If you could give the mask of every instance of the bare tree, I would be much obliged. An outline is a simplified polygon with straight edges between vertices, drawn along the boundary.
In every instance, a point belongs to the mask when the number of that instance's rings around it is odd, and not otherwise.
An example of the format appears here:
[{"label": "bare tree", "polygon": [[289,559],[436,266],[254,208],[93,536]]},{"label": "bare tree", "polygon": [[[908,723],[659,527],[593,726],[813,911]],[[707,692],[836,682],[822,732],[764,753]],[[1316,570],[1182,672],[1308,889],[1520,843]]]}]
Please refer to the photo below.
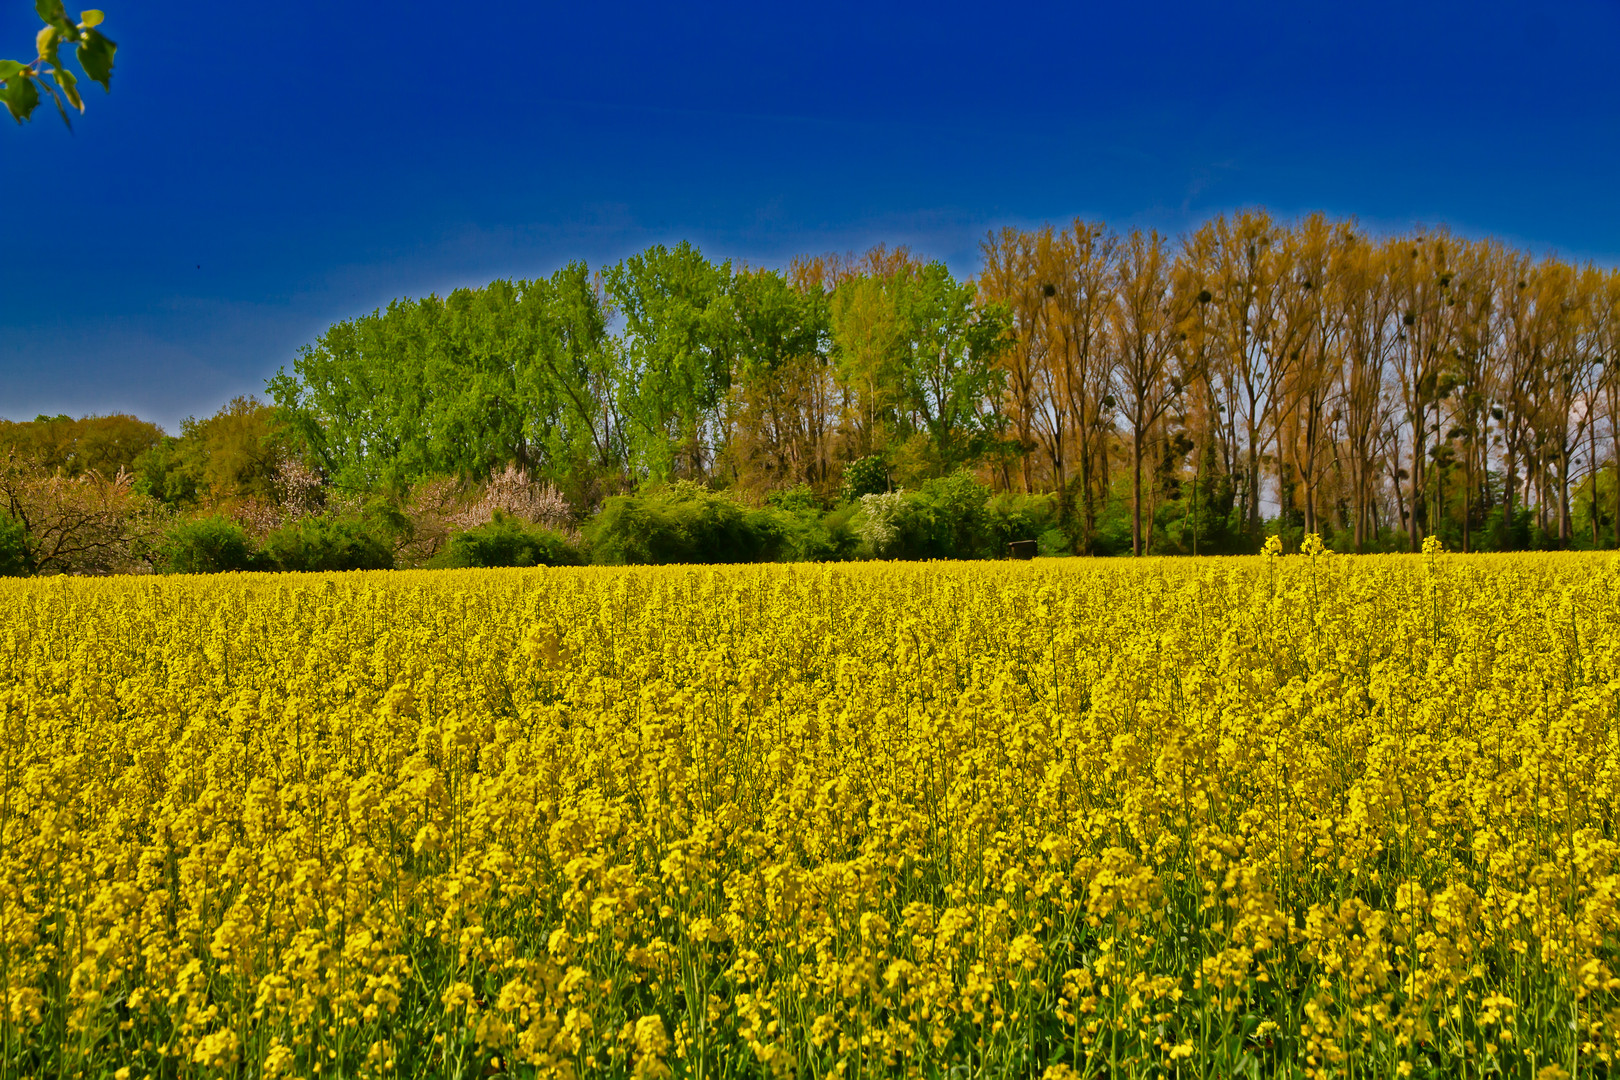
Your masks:
[{"label": "bare tree", "polygon": [[109,478],[93,470],[73,476],[50,472],[12,452],[0,468],[0,505],[23,529],[29,567],[36,573],[104,574],[136,568],[137,547],[154,531],[149,508],[134,492],[130,475],[122,471]]},{"label": "bare tree", "polygon": [[[1036,235],[1009,227],[989,234],[980,246],[985,265],[977,281],[984,300],[1004,303],[1012,314],[1015,339],[999,361],[1008,374],[1006,382],[1008,410],[1018,440],[1022,491],[1034,491],[1034,452],[1043,445],[1050,458],[1058,452],[1054,445],[1062,436],[1051,416],[1050,381],[1045,376],[1049,338],[1046,325],[1046,294],[1038,271],[1038,247],[1043,241],[1050,246],[1050,226]],[[1037,431],[1043,436],[1037,444]]]},{"label": "bare tree", "polygon": [[1106,421],[1111,408],[1112,358],[1108,345],[1107,320],[1119,247],[1118,239],[1099,224],[1077,219],[1048,247],[1042,273],[1052,287],[1047,316],[1053,341],[1049,355],[1056,400],[1061,401],[1077,463],[1082,549],[1088,550],[1095,533],[1095,498],[1099,490],[1105,491],[1107,471]]},{"label": "bare tree", "polygon": [[1144,551],[1142,515],[1142,466],[1144,445],[1174,399],[1176,390],[1171,381],[1180,317],[1172,308],[1169,261],[1163,238],[1155,231],[1146,234],[1134,229],[1123,242],[1115,276],[1115,298],[1109,312],[1109,323],[1116,360],[1115,378],[1121,410],[1130,429],[1132,480],[1132,554],[1140,556]]},{"label": "bare tree", "polygon": [[1341,320],[1339,339],[1342,361],[1337,368],[1350,480],[1355,550],[1364,551],[1374,505],[1378,452],[1387,423],[1384,388],[1395,332],[1395,298],[1386,268],[1390,258],[1389,246],[1376,247],[1357,237],[1336,250],[1331,276],[1334,304]]},{"label": "bare tree", "polygon": [[1451,262],[1454,245],[1446,229],[1439,229],[1412,239],[1407,248],[1407,259],[1397,261],[1392,269],[1401,307],[1401,329],[1395,354],[1397,375],[1410,433],[1410,491],[1411,513],[1408,529],[1412,551],[1419,550],[1426,525],[1427,504],[1425,493],[1429,436],[1438,426],[1440,399],[1438,388],[1442,360],[1453,346],[1453,329],[1451,284],[1455,272]]},{"label": "bare tree", "polygon": [[1249,531],[1259,531],[1261,463],[1275,426],[1281,387],[1287,378],[1298,324],[1283,318],[1283,307],[1293,287],[1289,255],[1280,229],[1263,210],[1241,211],[1230,220],[1222,216],[1205,225],[1198,243],[1210,253],[1209,278],[1217,346],[1224,354],[1226,408],[1234,412],[1243,425],[1243,507]]}]

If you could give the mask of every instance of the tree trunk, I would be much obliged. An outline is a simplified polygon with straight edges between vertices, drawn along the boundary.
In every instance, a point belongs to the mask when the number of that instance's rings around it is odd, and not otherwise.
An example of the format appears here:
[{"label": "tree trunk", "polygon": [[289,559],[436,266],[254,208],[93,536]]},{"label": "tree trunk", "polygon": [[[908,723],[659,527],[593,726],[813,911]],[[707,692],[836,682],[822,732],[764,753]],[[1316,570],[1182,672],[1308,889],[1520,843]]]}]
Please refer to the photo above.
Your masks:
[{"label": "tree trunk", "polygon": [[1510,441],[1510,447],[1506,457],[1506,466],[1504,476],[1504,534],[1503,543],[1505,549],[1511,549],[1513,534],[1514,501],[1517,482],[1516,469],[1516,458]]},{"label": "tree trunk", "polygon": [[1132,536],[1133,544],[1133,557],[1142,555],[1141,534],[1141,481],[1142,435],[1140,426],[1136,424],[1133,428],[1132,457],[1133,477],[1132,483],[1133,501]]},{"label": "tree trunk", "polygon": [[1366,544],[1367,516],[1366,482],[1361,479],[1361,457],[1358,453],[1349,463],[1349,488],[1354,507],[1354,534],[1356,534],[1356,554],[1361,554],[1362,544]]},{"label": "tree trunk", "polygon": [[1620,550],[1620,393],[1611,393],[1609,409],[1614,456],[1615,490],[1615,511],[1613,524],[1615,547]]},{"label": "tree trunk", "polygon": [[[1599,489],[1598,481],[1601,474],[1596,453],[1596,418],[1589,413],[1588,428],[1588,457],[1592,491],[1591,501],[1592,541],[1594,549],[1600,546],[1599,524],[1600,512]],[[1596,394],[1588,396],[1589,408],[1593,398]]]},{"label": "tree trunk", "polygon": [[1471,515],[1475,504],[1476,488],[1476,428],[1474,424],[1474,418],[1470,415],[1464,453],[1464,487],[1462,533],[1462,548],[1465,553],[1470,550],[1471,538]]},{"label": "tree trunk", "polygon": [[1567,442],[1561,449],[1559,465],[1557,518],[1558,522],[1558,541],[1560,548],[1567,547],[1572,537],[1569,508],[1569,478],[1570,456]]},{"label": "tree trunk", "polygon": [[1196,516],[1198,495],[1202,468],[1202,454],[1200,448],[1195,447],[1195,467],[1191,493],[1188,502],[1188,511],[1184,519],[1184,540],[1187,529],[1190,525],[1192,532],[1192,554],[1196,556],[1197,552],[1198,525]]},{"label": "tree trunk", "polygon": [[1260,447],[1257,433],[1251,424],[1248,434],[1249,438],[1244,498],[1246,505],[1245,517],[1248,530],[1251,536],[1257,536],[1260,530],[1259,485],[1261,447]]},{"label": "tree trunk", "polygon": [[1415,509],[1409,513],[1405,501],[1401,484],[1398,475],[1398,446],[1392,450],[1392,455],[1390,459],[1390,471],[1392,475],[1392,485],[1395,492],[1397,503],[1397,527],[1404,524],[1410,534],[1413,528],[1413,519],[1415,515]]},{"label": "tree trunk", "polygon": [[1414,425],[1414,444],[1412,449],[1411,494],[1411,516],[1409,526],[1410,549],[1414,552],[1420,551],[1423,528],[1419,521],[1420,508],[1423,504],[1423,487],[1422,480],[1424,473],[1423,463],[1426,438],[1426,410],[1420,407],[1417,411],[1417,418]]},{"label": "tree trunk", "polygon": [[1148,495],[1148,507],[1146,517],[1146,525],[1143,537],[1143,548],[1144,554],[1151,554],[1152,535],[1156,519],[1157,497],[1159,493],[1158,482],[1163,464],[1161,460],[1154,462],[1150,474],[1150,479]]}]

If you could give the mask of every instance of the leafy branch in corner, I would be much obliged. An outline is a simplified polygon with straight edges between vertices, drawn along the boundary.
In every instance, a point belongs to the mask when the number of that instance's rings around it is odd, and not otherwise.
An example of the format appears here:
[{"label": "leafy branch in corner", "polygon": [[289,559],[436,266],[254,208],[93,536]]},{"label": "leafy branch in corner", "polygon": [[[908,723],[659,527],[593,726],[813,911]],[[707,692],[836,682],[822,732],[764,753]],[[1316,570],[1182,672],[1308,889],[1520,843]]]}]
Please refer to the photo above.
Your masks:
[{"label": "leafy branch in corner", "polygon": [[108,90],[117,44],[96,29],[105,19],[101,10],[84,10],[77,25],[71,21],[61,0],[36,0],[35,9],[45,24],[36,37],[37,56],[31,63],[0,59],[0,100],[18,124],[29,118],[41,99],[42,91],[50,96],[66,124],[71,129],[68,105],[83,113],[84,103],[77,87],[77,79],[67,67],[61,55],[64,46],[71,46],[86,77]]}]

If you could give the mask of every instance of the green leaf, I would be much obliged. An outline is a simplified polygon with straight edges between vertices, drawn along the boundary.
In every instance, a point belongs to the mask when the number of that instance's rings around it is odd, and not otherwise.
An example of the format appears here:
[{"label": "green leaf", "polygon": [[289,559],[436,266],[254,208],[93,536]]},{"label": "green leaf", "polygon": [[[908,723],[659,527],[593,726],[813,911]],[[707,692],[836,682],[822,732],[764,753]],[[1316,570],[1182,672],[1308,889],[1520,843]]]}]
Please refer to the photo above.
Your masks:
[{"label": "green leaf", "polygon": [[51,74],[56,83],[71,104],[80,112],[84,112],[84,105],[81,97],[76,87],[77,80],[65,66],[60,63],[52,67]]},{"label": "green leaf", "polygon": [[40,87],[44,89],[50,96],[52,102],[56,107],[65,125],[71,132],[72,128],[72,120],[64,103],[62,94],[57,86],[45,81],[43,77],[39,77],[38,82]]},{"label": "green leaf", "polygon": [[94,28],[85,31],[78,48],[78,57],[81,66],[90,79],[101,84],[106,90],[110,90],[109,81],[113,66],[116,43],[107,38]]},{"label": "green leaf", "polygon": [[0,91],[0,99],[15,120],[19,123],[30,117],[33,110],[39,103],[39,93],[33,77],[26,76],[9,78],[4,89]]},{"label": "green leaf", "polygon": [[0,60],[0,82],[8,81],[29,66],[18,61]]},{"label": "green leaf", "polygon": [[48,26],[41,29],[36,37],[36,47],[38,56],[47,62],[54,64],[57,58],[60,44],[60,31],[54,27]]},{"label": "green leaf", "polygon": [[40,18],[49,25],[58,29],[66,37],[71,40],[77,36],[77,28],[68,17],[62,0],[36,0],[36,10]]},{"label": "green leaf", "polygon": [[81,12],[80,29],[87,29],[100,25],[104,20],[104,14],[101,10],[92,9]]}]

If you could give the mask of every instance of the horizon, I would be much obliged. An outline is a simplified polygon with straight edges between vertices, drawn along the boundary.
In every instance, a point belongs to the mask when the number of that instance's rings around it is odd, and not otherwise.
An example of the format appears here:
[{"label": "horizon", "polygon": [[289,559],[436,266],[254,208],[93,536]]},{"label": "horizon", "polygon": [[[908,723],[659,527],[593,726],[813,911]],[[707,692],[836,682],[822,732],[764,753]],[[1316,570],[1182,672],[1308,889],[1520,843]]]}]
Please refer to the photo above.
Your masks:
[{"label": "horizon", "polygon": [[[476,76],[434,82],[451,28],[442,5],[404,4],[380,21],[359,5],[298,9],[257,25],[253,13],[183,4],[160,13],[112,3],[104,29],[120,46],[110,95],[93,86],[71,135],[50,111],[1,136],[34,171],[8,169],[7,234],[18,252],[0,271],[0,418],[132,413],[172,431],[241,394],[264,394],[264,381],[330,325],[401,298],[545,274],[576,258],[600,268],[653,244],[690,240],[712,259],[778,266],[794,255],[903,245],[968,277],[988,229],[1086,218],[1177,235],[1215,214],[1257,205],[1284,219],[1319,210],[1382,235],[1421,224],[1606,267],[1620,263],[1620,218],[1602,183],[1620,161],[1620,92],[1605,79],[1620,12],[1592,2],[1554,13],[1491,5],[1407,11],[1388,4],[1323,15],[1258,3],[1216,12],[1029,11],[1014,19],[963,18],[965,8],[822,8],[814,18],[714,4],[702,20],[647,8],[629,8],[607,28],[582,12],[512,14],[483,44]],[[14,3],[0,15],[0,56],[21,55],[38,24],[29,5]]]}]

